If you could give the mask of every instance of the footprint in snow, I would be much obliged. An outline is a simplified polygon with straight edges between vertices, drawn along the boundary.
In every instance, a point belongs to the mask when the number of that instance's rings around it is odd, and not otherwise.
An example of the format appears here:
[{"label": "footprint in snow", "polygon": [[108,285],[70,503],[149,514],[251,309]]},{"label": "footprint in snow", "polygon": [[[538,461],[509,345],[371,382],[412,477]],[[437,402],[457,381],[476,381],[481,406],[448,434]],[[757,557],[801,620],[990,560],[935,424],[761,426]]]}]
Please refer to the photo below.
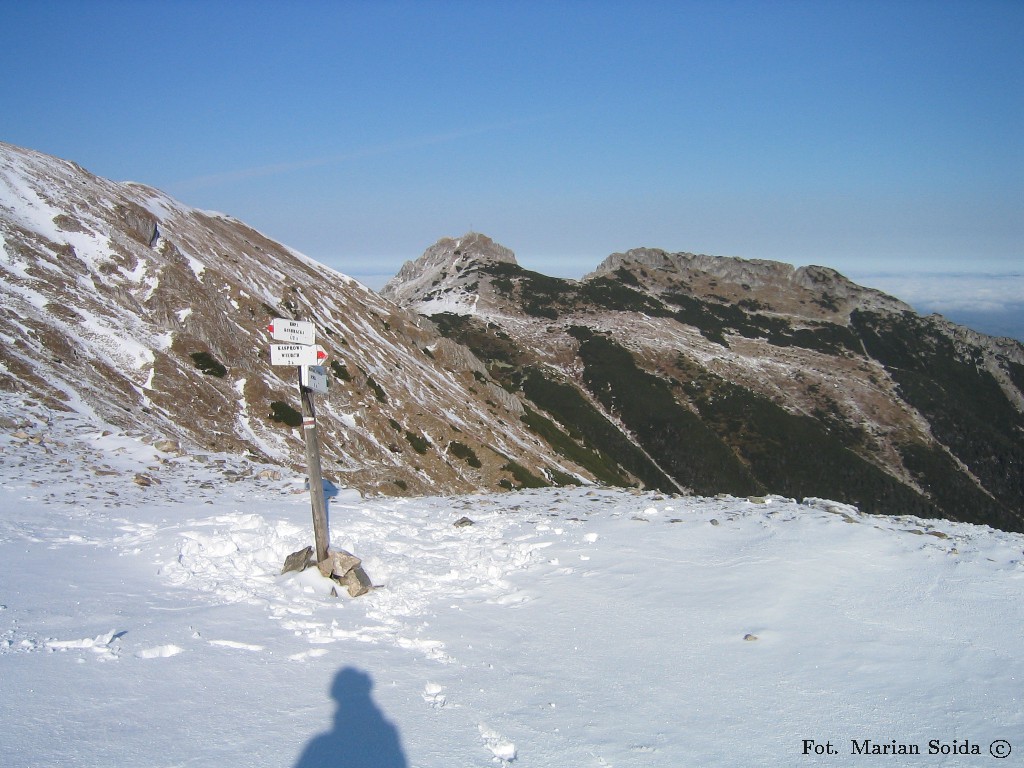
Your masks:
[{"label": "footprint in snow", "polygon": [[485,746],[490,750],[496,760],[506,763],[510,762],[516,759],[517,753],[515,744],[481,722],[478,727]]},{"label": "footprint in snow", "polygon": [[445,687],[436,683],[428,682],[425,686],[422,696],[425,702],[427,702],[432,708],[439,709],[445,706],[447,699],[444,693]]}]

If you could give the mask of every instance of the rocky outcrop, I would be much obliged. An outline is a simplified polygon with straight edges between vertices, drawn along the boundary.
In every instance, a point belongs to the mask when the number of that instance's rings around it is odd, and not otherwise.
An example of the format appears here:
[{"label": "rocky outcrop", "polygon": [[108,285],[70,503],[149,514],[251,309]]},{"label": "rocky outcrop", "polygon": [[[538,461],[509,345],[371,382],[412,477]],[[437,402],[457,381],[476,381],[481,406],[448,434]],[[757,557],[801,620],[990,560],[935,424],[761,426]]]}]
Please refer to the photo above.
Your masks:
[{"label": "rocky outcrop", "polygon": [[471,232],[457,238],[444,237],[431,246],[417,260],[405,262],[395,277],[382,288],[381,295],[402,305],[416,296],[422,297],[428,295],[433,288],[444,283],[450,289],[460,275],[473,265],[488,264],[517,264],[513,251],[496,243],[490,238],[479,233]]},{"label": "rocky outcrop", "polygon": [[894,312],[913,311],[908,304],[874,289],[858,285],[831,268],[813,265],[798,267],[774,261],[703,255],[688,253],[669,253],[658,249],[642,248],[609,255],[585,280],[601,277],[616,279],[627,273],[633,281],[658,294],[675,291],[721,298],[728,302],[757,300],[767,309],[814,319],[847,319],[854,309],[864,309]]}]

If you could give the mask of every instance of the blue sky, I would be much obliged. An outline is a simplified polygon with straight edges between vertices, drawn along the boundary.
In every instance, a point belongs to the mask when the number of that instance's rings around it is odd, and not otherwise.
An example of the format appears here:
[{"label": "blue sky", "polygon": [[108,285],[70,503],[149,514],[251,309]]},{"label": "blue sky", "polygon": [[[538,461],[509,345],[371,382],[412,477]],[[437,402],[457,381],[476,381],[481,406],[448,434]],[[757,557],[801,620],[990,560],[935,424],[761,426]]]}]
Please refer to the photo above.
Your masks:
[{"label": "blue sky", "polygon": [[549,2],[252,2],[0,0],[6,34],[0,57],[0,139],[74,160],[102,177],[145,182],[195,206],[227,212],[342,272],[377,283],[442,236],[481,230],[515,251],[522,265],[553,275],[580,277],[611,252],[642,246],[831,266],[851,276],[895,272],[1023,272],[1024,266],[1024,2],[1017,0],[797,1]]}]

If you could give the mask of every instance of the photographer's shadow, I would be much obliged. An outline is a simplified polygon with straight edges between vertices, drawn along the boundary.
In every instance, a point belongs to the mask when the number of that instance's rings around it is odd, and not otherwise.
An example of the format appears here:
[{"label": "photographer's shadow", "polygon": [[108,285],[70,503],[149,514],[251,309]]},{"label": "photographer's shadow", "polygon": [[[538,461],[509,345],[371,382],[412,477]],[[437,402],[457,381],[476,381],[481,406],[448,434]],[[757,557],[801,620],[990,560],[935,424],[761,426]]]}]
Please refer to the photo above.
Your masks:
[{"label": "photographer's shadow", "polygon": [[371,697],[373,683],[371,677],[359,669],[347,667],[337,673],[330,691],[337,705],[333,730],[317,736],[306,746],[294,768],[408,768],[408,763],[401,745],[399,734],[394,725],[386,719]]}]

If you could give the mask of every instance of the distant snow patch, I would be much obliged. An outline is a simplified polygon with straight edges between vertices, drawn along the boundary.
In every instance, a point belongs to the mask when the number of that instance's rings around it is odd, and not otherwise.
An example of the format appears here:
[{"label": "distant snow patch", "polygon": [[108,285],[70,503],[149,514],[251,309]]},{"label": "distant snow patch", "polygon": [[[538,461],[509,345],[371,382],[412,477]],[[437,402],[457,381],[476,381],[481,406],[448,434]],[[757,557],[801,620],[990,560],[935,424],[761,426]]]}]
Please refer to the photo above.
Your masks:
[{"label": "distant snow patch", "polygon": [[203,277],[206,267],[202,262],[186,254],[185,255],[190,267],[198,280],[202,283]]}]

